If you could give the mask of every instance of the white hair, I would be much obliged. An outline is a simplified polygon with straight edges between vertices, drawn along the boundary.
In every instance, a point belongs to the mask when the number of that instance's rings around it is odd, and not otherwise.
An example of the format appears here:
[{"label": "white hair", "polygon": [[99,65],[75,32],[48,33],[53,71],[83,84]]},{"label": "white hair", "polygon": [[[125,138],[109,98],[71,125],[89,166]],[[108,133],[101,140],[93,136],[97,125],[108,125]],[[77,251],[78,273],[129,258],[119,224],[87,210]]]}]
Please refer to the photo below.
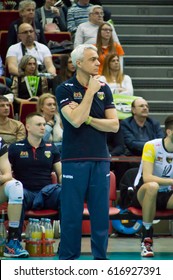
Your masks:
[{"label": "white hair", "polygon": [[92,5],[89,9],[88,15],[89,14],[94,13],[92,12],[96,9],[100,9],[103,10],[103,7],[99,5]]},{"label": "white hair", "polygon": [[76,61],[78,60],[82,60],[84,57],[84,51],[87,49],[91,49],[97,52],[97,48],[94,45],[90,44],[83,44],[79,45],[72,51],[71,56],[72,62],[75,68],[76,68]]}]

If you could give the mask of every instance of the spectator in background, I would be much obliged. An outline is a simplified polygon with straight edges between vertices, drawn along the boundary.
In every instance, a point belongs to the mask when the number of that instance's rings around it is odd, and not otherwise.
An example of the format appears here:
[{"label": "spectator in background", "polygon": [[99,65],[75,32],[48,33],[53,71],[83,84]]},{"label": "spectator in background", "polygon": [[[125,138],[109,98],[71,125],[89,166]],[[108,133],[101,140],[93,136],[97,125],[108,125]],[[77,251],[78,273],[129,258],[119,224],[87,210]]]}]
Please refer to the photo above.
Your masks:
[{"label": "spectator in background", "polygon": [[11,89],[5,84],[4,83],[0,83],[0,96],[5,96],[9,101],[10,102],[12,103],[14,100],[14,96]]},{"label": "spectator in background", "polygon": [[108,132],[107,135],[107,142],[110,154],[112,155],[110,156],[117,156],[125,154],[125,149],[124,138],[123,136],[121,126],[118,131],[119,132],[114,133],[112,132]]},{"label": "spectator in background", "polygon": [[79,0],[75,2],[77,3],[73,3],[73,5],[68,9],[67,16],[67,28],[69,32],[71,32],[72,35],[74,35],[79,25],[80,24],[88,21],[88,18],[89,8],[93,5],[89,3],[91,1],[89,0]]},{"label": "spectator in background", "polygon": [[10,89],[12,82],[11,78],[7,77],[5,77],[4,75],[5,73],[5,66],[3,64],[1,56],[0,57],[0,76],[4,76],[4,77],[5,79],[6,84]]},{"label": "spectator in background", "polygon": [[52,142],[58,147],[62,146],[61,145],[62,139],[62,134],[63,130],[62,130],[60,117],[58,111],[56,97],[53,95],[49,93],[45,93],[39,97],[37,104],[37,111],[44,116],[44,117],[46,121],[45,128],[45,132],[43,138],[44,141],[47,142]]},{"label": "spectator in background", "polygon": [[130,76],[124,74],[122,71],[120,63],[120,59],[118,55],[116,54],[110,54],[106,56],[104,60],[103,68],[101,80],[106,82],[109,86],[113,94],[117,94],[133,96],[133,88],[132,81],[130,77]]},{"label": "spectator in background", "polygon": [[15,44],[21,40],[21,39],[18,35],[18,30],[19,26],[23,23],[27,23],[32,25],[34,32],[34,36],[35,36],[34,40],[46,45],[47,43],[45,38],[44,33],[42,26],[36,18],[35,15],[35,11],[36,5],[35,1],[28,0],[24,0],[19,3],[19,12],[20,18],[17,20],[11,23],[10,27],[9,28],[7,40],[7,46],[9,47],[14,44]]},{"label": "spectator in background", "polygon": [[[64,13],[65,19],[67,22],[67,15],[68,7],[69,9],[72,5],[72,4],[71,0],[63,0],[59,3],[58,7],[60,6],[62,9]],[[36,1],[37,7],[37,8],[41,8],[39,7],[43,6],[44,0],[38,0]]]},{"label": "spectator in background", "polygon": [[24,125],[19,121],[9,118],[10,110],[10,104],[8,99],[4,96],[0,96],[0,135],[3,139],[8,145],[14,142],[16,142],[25,138],[26,137],[26,133]]},{"label": "spectator in background", "polygon": [[0,57],[0,76],[3,76],[4,74],[4,67],[1,56]]},{"label": "spectator in background", "polygon": [[[100,25],[104,22],[103,19],[104,14],[102,6],[96,5],[94,5],[90,7],[89,12],[89,19],[87,22],[81,23],[78,27],[75,35],[74,46],[75,47],[81,44],[96,44],[96,39],[98,31]],[[113,41],[119,44],[120,44],[118,37],[113,26],[112,25],[113,32],[112,30]]]},{"label": "spectator in background", "polygon": [[[109,151],[111,156],[120,156],[125,155],[126,150],[125,147],[124,139],[121,127],[121,124],[120,127],[117,133],[108,132],[107,135],[107,143]],[[111,161],[110,168],[115,174],[116,176],[116,180],[117,190],[119,187],[119,183],[125,171],[129,168],[129,164],[125,162],[121,162],[121,164],[117,161]]]},{"label": "spectator in background", "polygon": [[97,35],[96,44],[97,50],[98,48],[99,60],[100,63],[99,68],[99,72],[97,72],[101,75],[103,70],[103,66],[105,57],[109,54],[113,53],[118,55],[119,57],[120,62],[121,66],[121,69],[123,69],[123,57],[124,53],[123,49],[121,45],[113,41],[112,30],[113,32],[112,26],[108,23],[102,23],[99,27]]},{"label": "spectator in background", "polygon": [[47,46],[38,42],[33,39],[35,39],[35,35],[33,27],[29,24],[27,23],[23,23],[19,26],[18,31],[18,37],[22,41],[18,43],[13,45],[8,49],[6,57],[7,65],[10,74],[16,76],[20,75],[19,74],[18,69],[18,65],[22,57],[27,54],[27,55],[31,55],[35,57],[37,61],[38,66],[38,70],[41,71],[45,68],[47,72],[55,76],[56,76],[56,70],[53,64],[52,57],[51,53]]},{"label": "spectator in background", "polygon": [[[111,19],[111,12],[103,6],[104,14],[104,21],[107,21]],[[90,0],[89,3],[93,5],[97,5],[102,6],[102,4],[100,0]],[[69,0],[63,0],[64,4],[69,7],[69,4],[67,4],[71,1]],[[79,0],[74,0],[74,3],[77,3],[78,1]]]},{"label": "spectator in background", "polygon": [[67,31],[66,20],[64,14],[64,13],[61,7],[55,7],[54,4],[58,1],[54,0],[45,0],[45,4],[36,10],[36,16],[37,20],[41,23],[44,30],[44,31],[48,32],[52,32]]},{"label": "spectator in background", "polygon": [[63,54],[65,55],[61,55],[60,62],[60,68],[59,73],[53,80],[53,86],[52,90],[55,95],[55,93],[56,87],[63,82],[72,77],[75,72],[75,68],[72,63],[72,60],[70,54]]},{"label": "spectator in background", "polygon": [[[109,21],[111,18],[111,12],[103,6],[104,16],[104,21]],[[90,0],[90,3],[94,5],[98,5],[102,6],[102,4],[100,0]]]},{"label": "spectator in background", "polygon": [[46,77],[39,77],[38,74],[38,67],[37,63],[36,58],[30,55],[27,55],[23,56],[20,62],[18,67],[19,71],[19,76],[14,76],[13,78],[13,82],[11,88],[11,89],[14,95],[14,110],[18,115],[20,108],[20,104],[25,102],[32,101],[37,101],[39,96],[44,92],[48,92],[48,82]]},{"label": "spectator in background", "polygon": [[125,119],[121,121],[121,126],[124,138],[125,144],[127,147],[129,151],[129,155],[141,156],[144,145],[147,141],[152,140],[158,138],[163,138],[164,134],[159,122],[149,117],[149,107],[147,101],[141,97],[140,97],[138,98],[137,98],[133,101],[131,106],[132,116]]},{"label": "spectator in background", "polygon": [[21,102],[36,101],[41,94],[48,91],[48,87],[47,78],[45,77],[39,77],[38,74],[38,67],[37,63],[36,58],[30,55],[26,55],[24,56],[23,56],[19,64],[18,68],[19,76],[15,76],[13,79],[12,88],[11,86],[12,91],[14,94],[14,99],[16,103],[20,104]]}]

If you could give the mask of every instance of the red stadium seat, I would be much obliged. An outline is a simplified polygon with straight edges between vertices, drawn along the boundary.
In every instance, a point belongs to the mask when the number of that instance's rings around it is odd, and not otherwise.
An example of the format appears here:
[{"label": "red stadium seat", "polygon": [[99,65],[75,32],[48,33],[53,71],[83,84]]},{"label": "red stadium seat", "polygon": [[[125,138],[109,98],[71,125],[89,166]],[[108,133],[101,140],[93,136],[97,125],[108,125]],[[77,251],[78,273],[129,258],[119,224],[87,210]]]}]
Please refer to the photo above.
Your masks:
[{"label": "red stadium seat", "polygon": [[0,30],[8,30],[11,23],[19,18],[19,14],[18,10],[0,10]]},{"label": "red stadium seat", "polygon": [[29,102],[24,102],[20,104],[19,115],[19,120],[24,124],[25,124],[25,120],[27,115],[32,112],[35,112],[36,110],[36,106],[37,102],[33,101],[27,101]]},{"label": "red stadium seat", "polygon": [[69,41],[73,40],[71,38],[71,33],[69,32],[60,32],[56,33],[48,32],[43,33],[45,34],[45,36],[47,43],[51,40],[52,41],[61,42],[65,40],[69,40]]}]

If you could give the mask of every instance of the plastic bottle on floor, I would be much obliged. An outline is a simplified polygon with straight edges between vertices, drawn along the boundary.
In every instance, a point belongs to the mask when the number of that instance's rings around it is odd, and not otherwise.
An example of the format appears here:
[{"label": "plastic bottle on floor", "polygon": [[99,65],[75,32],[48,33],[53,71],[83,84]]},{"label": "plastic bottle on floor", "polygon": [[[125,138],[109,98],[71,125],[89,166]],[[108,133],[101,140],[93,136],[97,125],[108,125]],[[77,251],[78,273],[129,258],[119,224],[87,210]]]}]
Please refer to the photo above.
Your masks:
[{"label": "plastic bottle on floor", "polygon": [[54,236],[53,232],[53,228],[51,222],[51,220],[47,218],[46,220],[45,218],[45,238],[47,242],[46,243],[46,254],[48,255],[52,255],[54,252],[53,243],[50,241],[53,241],[53,236]]},{"label": "plastic bottle on floor", "polygon": [[29,242],[31,239],[31,235],[33,223],[33,218],[29,218],[28,224],[27,224],[26,228],[25,233],[26,247],[25,247],[28,252],[30,252],[31,248],[32,247],[30,242]]},{"label": "plastic bottle on floor", "polygon": [[0,257],[3,257],[5,244],[7,235],[6,229],[4,225],[4,220],[2,219],[0,219]]},{"label": "plastic bottle on floor", "polygon": [[39,255],[41,252],[41,245],[40,240],[41,242],[42,233],[41,228],[39,223],[39,219],[33,219],[33,222],[31,234],[31,241],[33,242],[31,247],[32,247],[31,250],[30,254],[33,255]]}]

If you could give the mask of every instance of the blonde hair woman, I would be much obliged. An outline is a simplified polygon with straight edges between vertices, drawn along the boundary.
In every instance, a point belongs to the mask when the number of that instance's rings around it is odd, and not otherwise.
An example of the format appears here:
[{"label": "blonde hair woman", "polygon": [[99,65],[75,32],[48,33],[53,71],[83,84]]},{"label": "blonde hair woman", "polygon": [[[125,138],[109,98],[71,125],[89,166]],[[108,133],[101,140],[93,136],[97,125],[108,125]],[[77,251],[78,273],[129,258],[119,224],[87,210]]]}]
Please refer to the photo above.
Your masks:
[{"label": "blonde hair woman", "polygon": [[58,111],[56,99],[56,97],[50,93],[43,93],[39,98],[37,104],[37,111],[43,115],[46,121],[45,132],[43,139],[44,141],[48,142],[52,142],[57,146],[61,146],[62,136],[63,130],[62,130],[60,117]]},{"label": "blonde hair woman", "polygon": [[47,78],[43,77],[38,77],[38,67],[36,58],[30,55],[26,55],[24,56],[23,56],[20,62],[18,67],[19,71],[19,77],[15,76],[13,79],[13,83],[12,84],[11,89],[14,95],[14,98],[15,102],[20,104],[21,102],[37,100],[40,95],[44,92],[48,92],[48,85]]}]

